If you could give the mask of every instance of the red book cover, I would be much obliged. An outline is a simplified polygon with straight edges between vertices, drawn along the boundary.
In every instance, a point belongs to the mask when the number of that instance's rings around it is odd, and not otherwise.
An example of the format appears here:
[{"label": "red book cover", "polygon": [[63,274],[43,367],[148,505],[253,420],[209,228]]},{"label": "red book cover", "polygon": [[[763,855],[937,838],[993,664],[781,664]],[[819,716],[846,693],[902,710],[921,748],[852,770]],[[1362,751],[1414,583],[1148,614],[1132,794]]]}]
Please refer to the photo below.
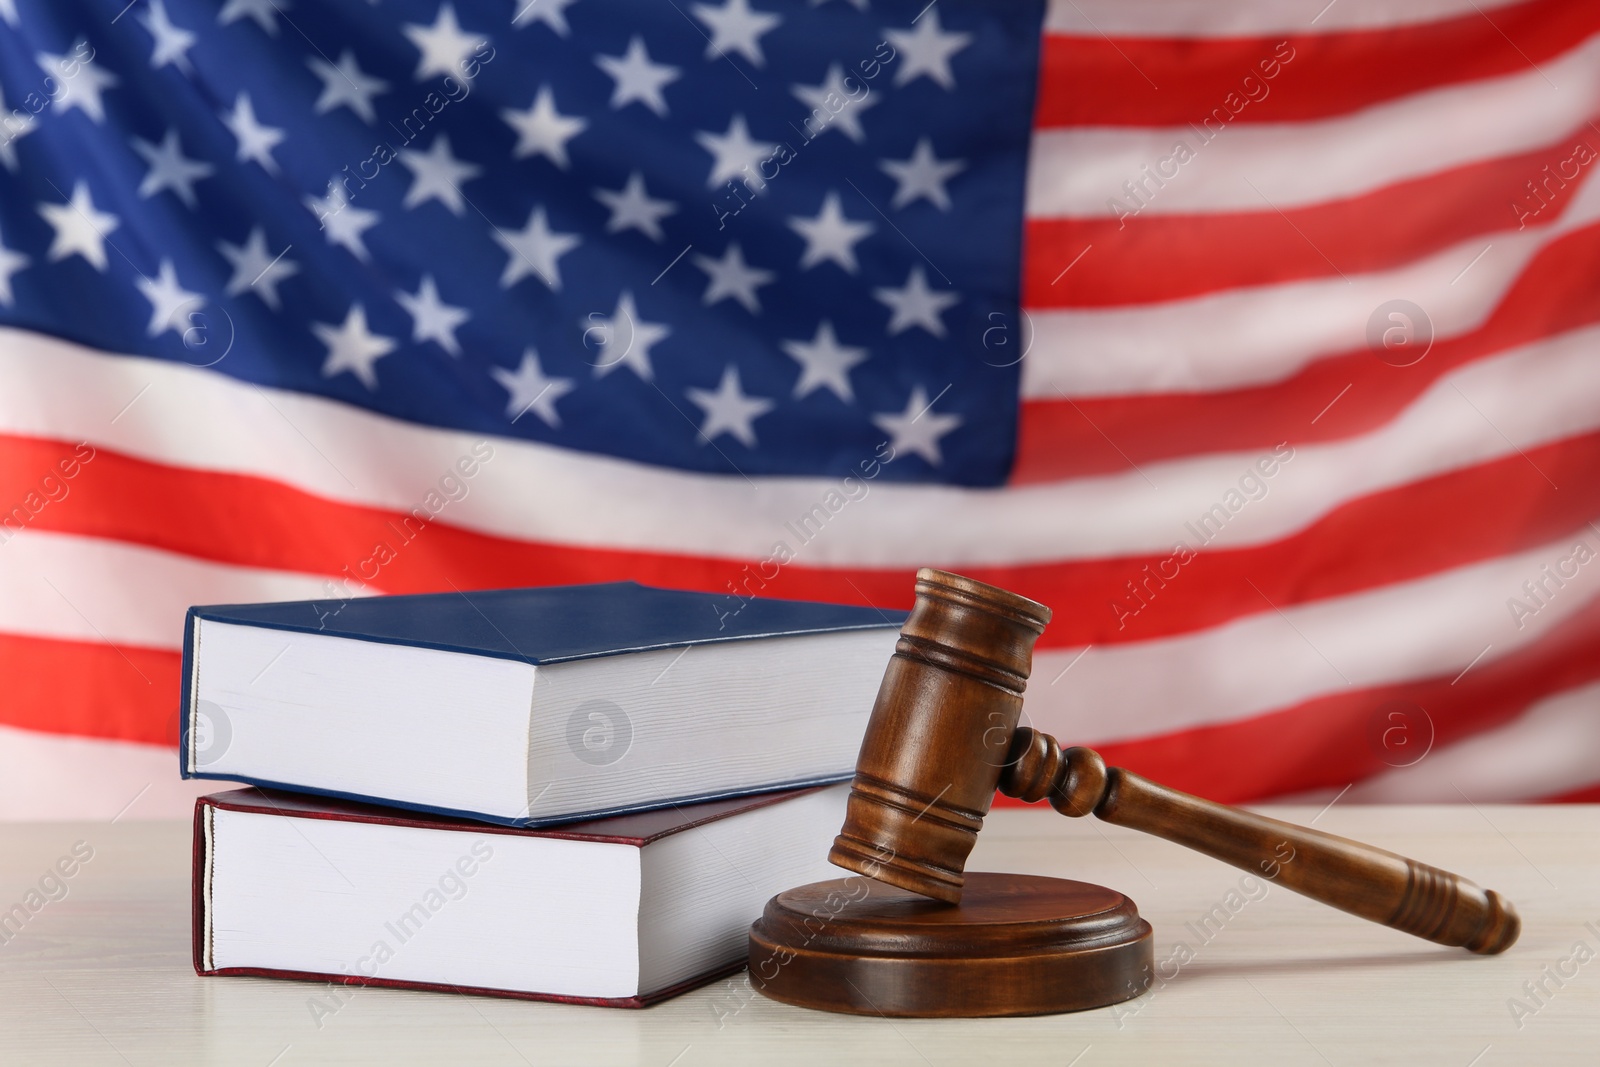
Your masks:
[{"label": "red book cover", "polygon": [[455,830],[475,834],[588,841],[642,847],[654,841],[712,822],[818,791],[817,788],[741,797],[574,823],[555,828],[527,829],[429,815],[336,799],[249,788],[204,796],[196,801],[193,846],[192,908],[192,950],[196,973],[203,976],[236,975],[481,995],[611,1007],[642,1008],[743,969],[742,960],[646,995],[612,998],[574,996],[444,984],[337,973],[250,967],[205,967],[207,865],[210,861],[206,829],[207,809],[345,822],[394,825],[436,830]]}]

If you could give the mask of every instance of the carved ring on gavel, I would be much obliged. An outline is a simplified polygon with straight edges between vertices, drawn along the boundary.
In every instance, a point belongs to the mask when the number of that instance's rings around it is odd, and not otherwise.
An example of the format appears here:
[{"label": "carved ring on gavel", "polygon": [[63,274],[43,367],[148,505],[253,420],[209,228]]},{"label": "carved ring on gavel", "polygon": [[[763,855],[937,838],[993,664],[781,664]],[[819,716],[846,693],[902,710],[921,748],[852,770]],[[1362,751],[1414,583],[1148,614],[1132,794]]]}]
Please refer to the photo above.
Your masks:
[{"label": "carved ring on gavel", "polygon": [[1150,929],[1125,895],[1085,883],[1023,875],[965,874],[965,864],[996,790],[1031,803],[1046,800],[1064,816],[1089,816],[1172,840],[1331,906],[1431,941],[1483,954],[1501,953],[1516,940],[1521,924],[1509,901],[1454,874],[1359,842],[1196,798],[1112,767],[1086,747],[1062,750],[1053,737],[1018,725],[1034,643],[1050,619],[1050,609],[1018,595],[947,572],[923,568],[916,577],[916,601],[885,673],[862,744],[843,828],[828,857],[833,863],[874,880],[843,879],[800,887],[773,898],[750,934],[751,983],[774,999],[831,1010],[884,1015],[1017,1015],[1103,1006],[1141,994],[1151,981]]}]

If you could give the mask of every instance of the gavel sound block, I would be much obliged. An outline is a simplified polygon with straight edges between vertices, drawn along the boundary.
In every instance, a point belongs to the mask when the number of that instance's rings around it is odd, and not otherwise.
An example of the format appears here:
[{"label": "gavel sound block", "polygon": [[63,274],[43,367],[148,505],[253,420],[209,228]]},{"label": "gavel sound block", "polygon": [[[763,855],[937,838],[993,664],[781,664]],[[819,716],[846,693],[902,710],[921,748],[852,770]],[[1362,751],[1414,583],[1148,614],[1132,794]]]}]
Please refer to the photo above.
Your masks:
[{"label": "gavel sound block", "polygon": [[917,574],[916,602],[885,674],[863,742],[843,826],[829,860],[861,876],[802,886],[774,897],[750,931],[751,984],[773,999],[824,1010],[890,1016],[991,1016],[1053,1013],[1105,1006],[1142,994],[1152,978],[1151,930],[1129,898],[1106,888],[1074,881],[1013,874],[964,874],[965,864],[996,790],[1030,802],[1045,800],[1068,817],[1088,815],[1167,838],[1340,909],[1438,943],[1489,955],[1509,948],[1521,929],[1515,910],[1503,898],[1451,873],[1361,843],[1195,798],[1111,767],[1088,748],[1062,750],[1052,737],[1017,725],[1034,643],[1051,616],[1049,608],[1006,591],[946,572],[924,569]]}]

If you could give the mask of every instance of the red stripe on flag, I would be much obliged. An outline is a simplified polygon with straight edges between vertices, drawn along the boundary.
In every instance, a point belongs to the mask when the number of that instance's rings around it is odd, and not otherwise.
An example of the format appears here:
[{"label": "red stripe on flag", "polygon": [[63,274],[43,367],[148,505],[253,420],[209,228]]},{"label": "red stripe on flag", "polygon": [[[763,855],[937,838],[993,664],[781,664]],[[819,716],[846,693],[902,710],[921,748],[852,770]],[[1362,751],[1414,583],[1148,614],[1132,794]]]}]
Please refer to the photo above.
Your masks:
[{"label": "red stripe on flag", "polygon": [[[983,580],[1016,590],[1059,608],[1040,645],[1050,647],[1124,643],[1190,633],[1278,607],[1343,596],[1538,547],[1583,529],[1600,511],[1600,434],[1591,434],[1417,482],[1361,498],[1337,508],[1294,536],[1254,547],[1200,551],[1185,564],[1170,551],[1157,555],[975,572]],[[1196,547],[1201,538],[1182,529],[1173,535]],[[1563,488],[1554,490],[1545,474]]]},{"label": "red stripe on flag", "polygon": [[179,653],[126,646],[58,640],[0,633],[0,677],[6,678],[6,698],[0,702],[0,724],[55,734],[68,734],[158,744],[176,745],[181,659]]},{"label": "red stripe on flag", "polygon": [[[764,586],[743,561],[541,544],[495,537],[436,522],[404,541],[398,536],[402,515],[324,500],[263,479],[166,467],[103,450],[78,476],[68,499],[40,510],[36,528],[133,542],[225,563],[334,576],[346,573],[387,593],[407,593],[625,579],[726,594],[731,582],[742,594],[909,608],[912,570],[925,559],[892,569],[785,567]],[[1592,520],[1600,493],[1600,439],[1597,432],[1349,501],[1291,537],[1259,546],[1202,552],[1125,628],[1110,603],[1127,597],[1125,583],[1144,581],[1146,564],[1158,571],[1166,555],[960,568],[971,576],[1062,608],[1039,644],[1045,648],[1140,640],[1189,632],[1264,610],[1261,593],[1281,607],[1361,591],[1545,544]],[[0,436],[0,492],[14,492],[17,470],[42,469],[71,446]],[[379,542],[391,547],[389,563],[371,566]],[[1563,488],[1553,492],[1540,469]]]},{"label": "red stripe on flag", "polygon": [[1600,321],[1600,228],[1597,224],[1553,241],[1530,262],[1487,321],[1477,330],[1435,343],[1419,364],[1398,369],[1381,362],[1367,349],[1321,358],[1287,379],[1263,386],[1206,393],[1030,400],[1021,406],[1013,483],[1047,482],[1086,475],[1126,471],[1129,467],[1192,454],[1265,449],[1285,441],[1295,444],[1342,439],[1364,433],[1388,422],[1447,372],[1500,352]]},{"label": "red stripe on flag", "polygon": [[[1397,700],[1424,708],[1434,729],[1433,745],[1438,748],[1509,720],[1539,699],[1600,678],[1600,601],[1589,605],[1535,644],[1472,669],[1457,681],[1443,676],[1409,683],[1336,693],[1251,719],[1098,747],[1108,761],[1177,787],[1229,803],[1346,784],[1388,769],[1383,748],[1372,740],[1371,719]],[[12,681],[7,701],[0,708],[0,723],[27,729],[166,745],[175,744],[181,657],[177,653],[0,634],[0,667]]]},{"label": "red stripe on flag", "polygon": [[[20,527],[131,542],[220,563],[329,576],[332,597],[348,582],[391,593],[447,591],[453,582],[466,588],[610,581],[627,579],[717,592],[740,575],[745,563],[656,552],[577,547],[498,537],[435,521],[423,526],[409,513],[329,500],[270,479],[161,464],[101,448],[67,485],[67,496],[43,506]],[[0,434],[0,501],[38,497],[38,475],[74,452],[72,443]],[[15,535],[17,519],[0,536]]]},{"label": "red stripe on flag", "polygon": [[1550,803],[1600,803],[1600,784],[1595,784],[1581,789],[1543,798],[1541,798],[1541,802]]},{"label": "red stripe on flag", "polygon": [[1203,119],[1231,95],[1247,101],[1230,121],[1256,123],[1314,120],[1339,115],[1413,93],[1496,76],[1521,73],[1568,50],[1600,29],[1600,6],[1589,0],[1537,0],[1517,6],[1440,21],[1375,30],[1310,35],[1200,40],[1185,38],[1120,38],[1050,35],[1044,38],[1036,125],[1041,128],[1072,126],[1180,126]]},{"label": "red stripe on flag", "polygon": [[[1570,158],[1587,125],[1538,150],[1459,167],[1395,184],[1362,196],[1279,211],[1265,202],[1254,212],[1181,215],[1136,214],[1126,218],[1028,218],[1025,227],[1022,304],[1027,308],[1107,307],[1181,299],[1236,288],[1388,270],[1479,235],[1516,228],[1519,218],[1512,203],[1526,198],[1525,184]],[[1549,191],[1549,206],[1538,212],[1536,225],[1549,225],[1565,208],[1582,183],[1567,182]],[[1093,269],[1062,270],[1090,245],[1094,247]],[[1107,198],[1119,197],[1130,212],[1136,206],[1118,189],[1107,189]]]},{"label": "red stripe on flag", "polygon": [[[1107,761],[1176,788],[1229,804],[1323,788],[1337,789],[1388,770],[1410,753],[1383,745],[1381,728],[1374,737],[1374,718],[1386,724],[1388,710],[1422,708],[1433,731],[1432,746],[1437,749],[1514,719],[1540,699],[1600,678],[1600,602],[1592,603],[1536,643],[1493,662],[1474,667],[1457,681],[1448,676],[1325,696],[1265,715],[1156,737],[1094,746]],[[1423,743],[1423,719],[1413,713],[1407,721],[1407,743]],[[1091,738],[1058,738],[1062,744],[1093,743]]]}]

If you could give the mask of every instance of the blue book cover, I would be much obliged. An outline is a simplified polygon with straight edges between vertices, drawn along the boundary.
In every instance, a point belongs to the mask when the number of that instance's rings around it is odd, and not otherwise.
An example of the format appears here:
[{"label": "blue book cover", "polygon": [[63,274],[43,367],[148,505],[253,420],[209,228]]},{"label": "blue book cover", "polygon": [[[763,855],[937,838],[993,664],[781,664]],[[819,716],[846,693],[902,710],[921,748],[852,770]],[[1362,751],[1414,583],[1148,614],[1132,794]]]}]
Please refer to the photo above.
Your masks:
[{"label": "blue book cover", "polygon": [[621,653],[720,641],[900,626],[907,613],[828,603],[755,598],[650,587],[633,582],[235,605],[197,606],[188,610],[183,651],[189,656],[196,619],[430,648],[542,664]]},{"label": "blue book cover", "polygon": [[[501,819],[482,813],[197,769],[189,764],[193,699],[197,676],[195,649],[199,621],[211,622],[437,650],[543,666],[593,658],[698,645],[857,630],[899,629],[907,613],[850,605],[742,597],[652,587],[633,582],[304,601],[190,607],[185,623],[180,718],[180,768],[183,778],[220,779],[352,799],[392,803],[446,815],[533,826],[737,795],[751,790],[725,790],[573,813],[556,819]],[[834,774],[762,785],[762,790],[843,780],[848,775]]]}]

